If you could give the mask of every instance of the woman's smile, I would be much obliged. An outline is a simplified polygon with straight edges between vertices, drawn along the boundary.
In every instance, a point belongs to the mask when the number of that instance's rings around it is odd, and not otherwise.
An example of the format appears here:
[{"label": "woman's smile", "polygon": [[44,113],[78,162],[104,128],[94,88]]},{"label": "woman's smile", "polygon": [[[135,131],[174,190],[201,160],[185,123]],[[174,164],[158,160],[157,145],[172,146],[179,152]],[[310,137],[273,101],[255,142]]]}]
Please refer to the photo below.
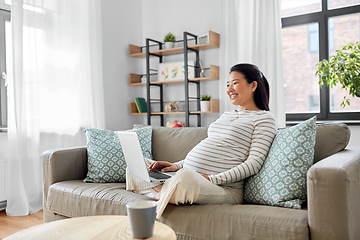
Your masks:
[{"label": "woman's smile", "polygon": [[236,93],[230,93],[230,99],[233,100],[239,95]]}]

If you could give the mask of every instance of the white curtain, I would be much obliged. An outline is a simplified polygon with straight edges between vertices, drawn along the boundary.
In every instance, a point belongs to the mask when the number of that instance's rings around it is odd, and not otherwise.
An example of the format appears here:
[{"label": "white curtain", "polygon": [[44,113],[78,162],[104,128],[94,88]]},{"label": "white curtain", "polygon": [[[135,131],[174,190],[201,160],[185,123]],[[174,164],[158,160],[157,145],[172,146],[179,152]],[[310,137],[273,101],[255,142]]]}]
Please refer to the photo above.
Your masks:
[{"label": "white curtain", "polygon": [[[277,121],[278,127],[285,127],[284,89],[283,78],[282,50],[281,29],[280,0],[232,0],[230,1],[222,1],[222,19],[221,46],[220,44],[221,52],[221,73],[221,79],[227,80],[230,68],[234,65],[240,63],[249,63],[257,65],[266,77],[269,82],[270,88],[270,110],[274,115]],[[231,104],[226,93],[226,80],[220,86],[220,95],[221,103],[220,108],[221,112],[228,111],[234,108]]]},{"label": "white curtain", "polygon": [[42,179],[40,155],[46,149],[86,145],[86,141],[83,130],[90,127],[99,128],[104,128],[104,107],[102,77],[102,57],[100,0],[78,0],[74,1],[54,0],[12,0],[11,17],[12,37],[10,41],[12,45],[8,65],[8,138],[9,146],[7,200],[7,206],[6,211],[8,215],[26,215],[42,209]]}]

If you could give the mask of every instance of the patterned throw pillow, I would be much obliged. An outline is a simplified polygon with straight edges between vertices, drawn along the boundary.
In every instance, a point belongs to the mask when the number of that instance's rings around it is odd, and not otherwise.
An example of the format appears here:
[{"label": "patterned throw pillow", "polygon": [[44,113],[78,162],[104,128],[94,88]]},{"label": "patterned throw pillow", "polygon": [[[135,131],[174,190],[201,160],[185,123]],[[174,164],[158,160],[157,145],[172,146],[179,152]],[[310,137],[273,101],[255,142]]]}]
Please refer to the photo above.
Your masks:
[{"label": "patterned throw pillow", "polygon": [[[125,182],[126,176],[126,164],[119,138],[117,133],[109,130],[91,129],[86,129],[88,161],[88,169],[87,176],[84,180],[84,182],[102,183]],[[152,127],[143,127],[145,128],[126,130],[128,131],[137,133],[144,157],[152,159],[151,149]]]},{"label": "patterned throw pillow", "polygon": [[286,129],[280,130],[275,137],[264,164],[258,174],[248,178],[245,183],[244,196],[244,201],[249,203],[301,209],[301,205],[306,199],[307,190],[306,185],[307,171],[313,163],[315,139],[316,135],[316,117],[314,117],[297,125]]}]

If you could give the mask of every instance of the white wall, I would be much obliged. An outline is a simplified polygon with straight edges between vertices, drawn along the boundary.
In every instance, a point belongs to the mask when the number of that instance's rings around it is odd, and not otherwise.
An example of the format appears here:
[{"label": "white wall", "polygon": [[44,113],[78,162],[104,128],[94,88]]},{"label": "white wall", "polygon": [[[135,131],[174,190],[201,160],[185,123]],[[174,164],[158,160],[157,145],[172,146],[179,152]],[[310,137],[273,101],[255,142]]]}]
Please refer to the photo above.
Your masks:
[{"label": "white wall", "polygon": [[118,130],[132,128],[133,124],[143,120],[138,116],[130,116],[129,111],[129,104],[138,93],[140,94],[141,89],[128,86],[128,75],[132,72],[136,73],[142,70],[141,64],[138,64],[139,60],[132,58],[128,56],[128,47],[129,43],[135,44],[139,44],[143,38],[142,26],[143,18],[141,13],[142,7],[142,0],[125,1],[113,0],[101,0],[102,16],[103,48],[103,69],[105,108],[105,120],[106,128],[112,130]]}]

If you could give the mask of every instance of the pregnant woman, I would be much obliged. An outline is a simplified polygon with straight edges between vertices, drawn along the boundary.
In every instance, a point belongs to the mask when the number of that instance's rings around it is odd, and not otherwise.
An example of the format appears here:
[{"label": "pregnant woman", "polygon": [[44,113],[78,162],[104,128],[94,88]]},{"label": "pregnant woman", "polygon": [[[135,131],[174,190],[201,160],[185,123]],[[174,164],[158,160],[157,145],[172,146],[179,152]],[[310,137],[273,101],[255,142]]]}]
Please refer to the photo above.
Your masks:
[{"label": "pregnant woman", "polygon": [[276,124],[273,116],[269,109],[269,85],[267,80],[260,70],[253,64],[237,64],[231,68],[227,82],[227,93],[232,104],[239,106],[240,110],[225,112],[213,123],[208,127],[208,137],[202,141],[189,152],[184,160],[174,163],[163,161],[149,161],[149,170],[173,171],[178,172],[163,184],[148,183],[127,173],[127,190],[151,196],[158,201],[157,212],[157,219],[161,216],[168,203],[179,204],[187,203],[206,204],[239,204],[243,202],[244,179],[258,173],[264,162],[276,133]]}]

